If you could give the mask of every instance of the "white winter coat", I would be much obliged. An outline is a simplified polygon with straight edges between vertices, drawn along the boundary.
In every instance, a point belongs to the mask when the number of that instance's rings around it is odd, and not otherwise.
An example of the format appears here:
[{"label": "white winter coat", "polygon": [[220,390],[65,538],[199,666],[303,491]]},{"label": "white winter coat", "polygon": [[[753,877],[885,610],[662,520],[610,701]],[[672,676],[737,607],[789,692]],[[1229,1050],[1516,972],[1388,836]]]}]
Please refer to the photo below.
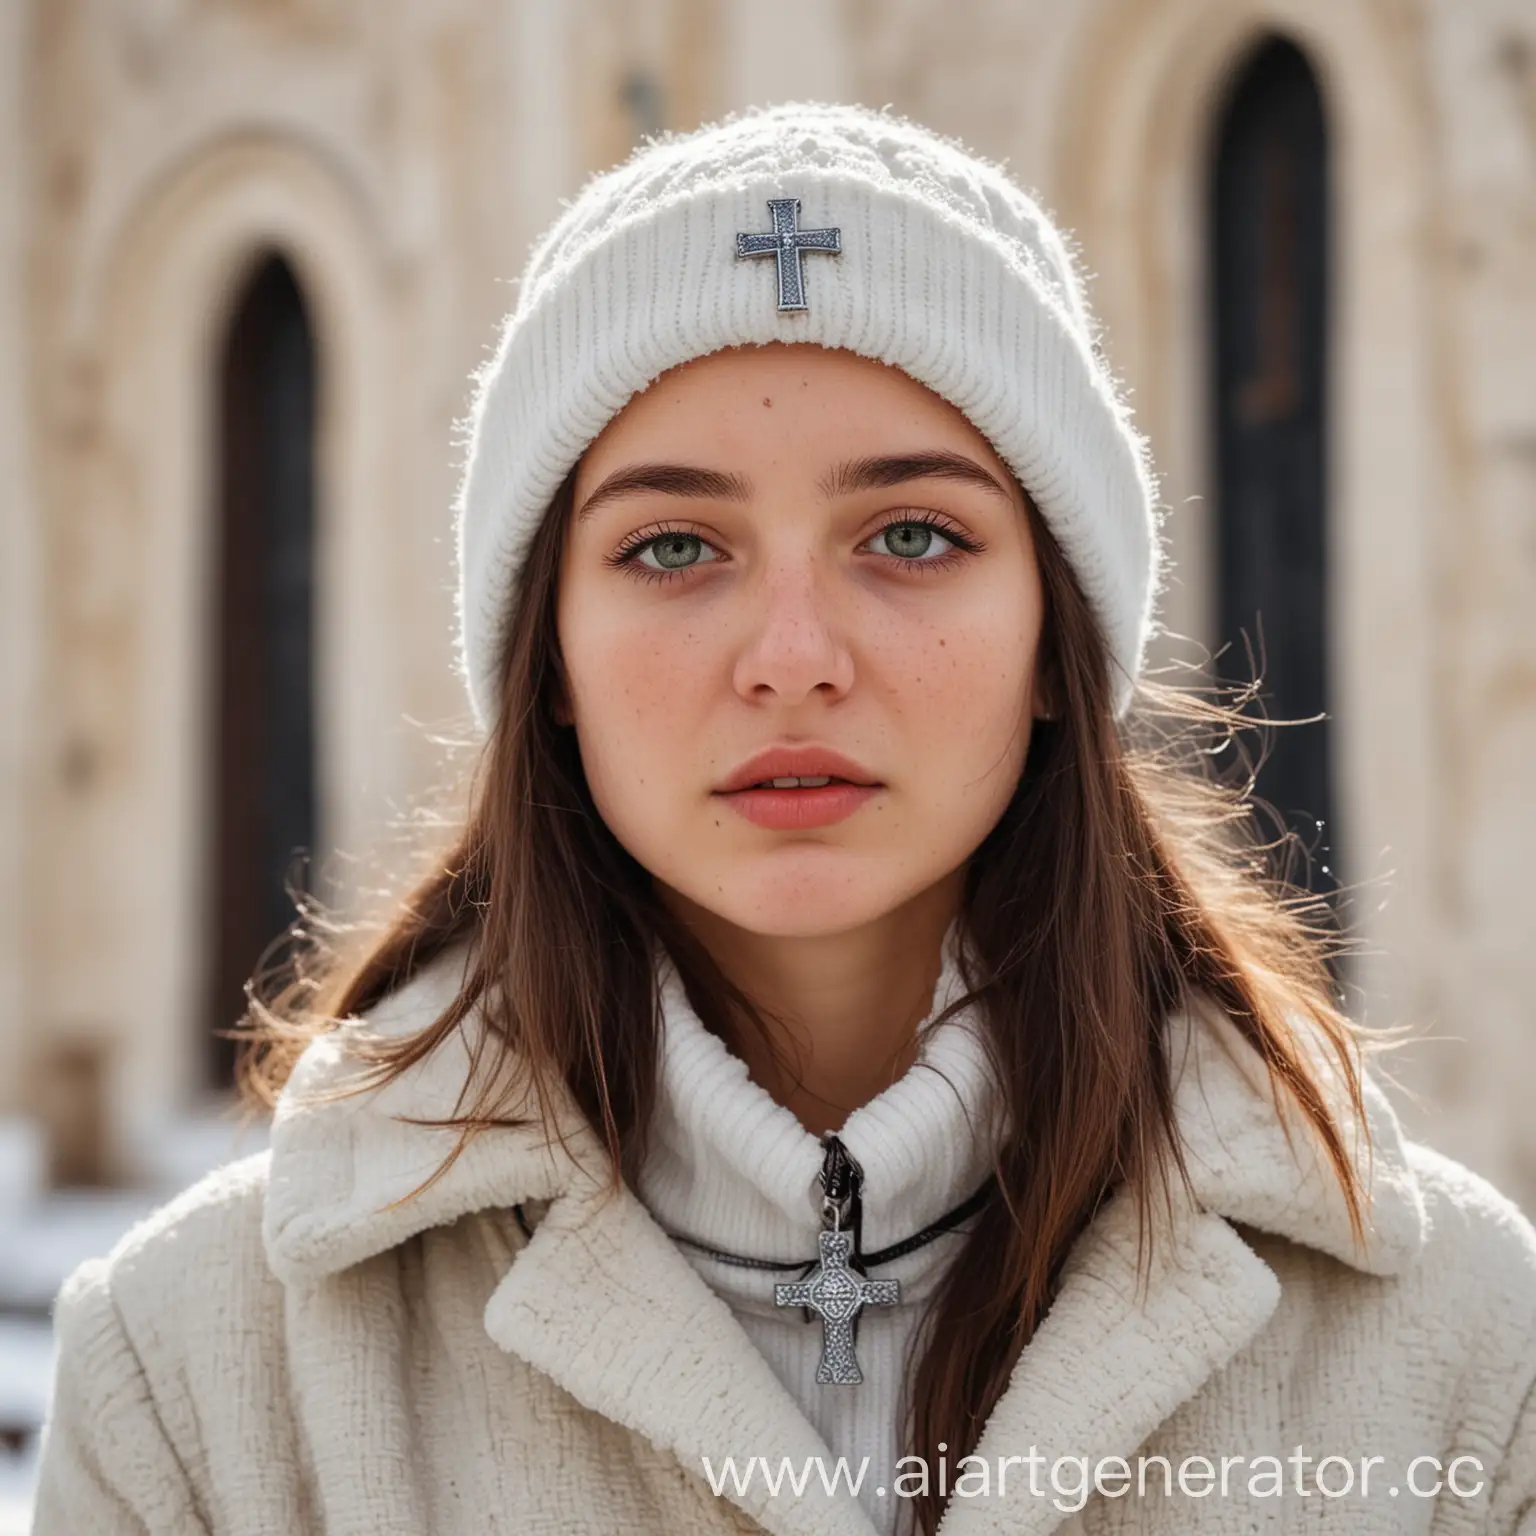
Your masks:
[{"label": "white winter coat", "polygon": [[[579,1126],[567,1152],[531,1131],[488,1132],[425,1194],[392,1206],[437,1167],[454,1133],[402,1125],[392,1116],[451,1113],[469,1059],[461,1037],[384,1092],[304,1109],[299,1095],[348,1071],[343,1032],[311,1044],[277,1114],[271,1150],[211,1174],[66,1282],[56,1311],[60,1358],[54,1414],[45,1435],[36,1530],[42,1536],[169,1533],[483,1536],[487,1533],[772,1532],[779,1536],[869,1536],[869,1521],[847,1489],[772,1492],[761,1475],[716,1496],[704,1472],[756,1456],[799,1463],[828,1451],[736,1322],[630,1192],[603,1199],[592,1134]],[[1303,1531],[1536,1534],[1536,1234],[1508,1200],[1456,1163],[1406,1139],[1378,1086],[1370,1084],[1372,1247],[1356,1253],[1337,1184],[1305,1149],[1291,1156],[1257,1058],[1224,1020],[1198,1013],[1170,1019],[1179,1121],[1198,1195],[1157,1238],[1149,1290],[1137,1295],[1135,1202],[1122,1191],[1103,1208],[1069,1255],[1060,1291],[980,1437],[991,1486],[950,1500],[943,1534]],[[458,978],[439,962],[374,1012],[375,1028],[410,1031],[437,1017]],[[1348,1457],[1355,1490],[1346,1498],[1294,1492],[1295,1463],[1284,1462],[1285,1494],[1247,1472],[1300,1449],[1309,1458]],[[1407,1465],[1419,1456],[1416,1486],[1427,1489],[1458,1455],[1457,1486],[1476,1495],[1419,1497],[1406,1486]],[[1157,1462],[1144,1497],[1135,1488],[1138,1456],[1163,1455],[1189,1491],[1166,1494]],[[1085,1458],[1102,1485],[1076,1513],[1078,1477],[1059,1457]],[[1035,1455],[1035,1475],[1013,1462],[997,1492],[998,1457]],[[519,1201],[539,1220],[527,1241],[509,1210]],[[1331,1463],[1321,1481],[1341,1488],[1345,1469]],[[1362,1498],[1359,1467],[1377,1461]]]}]

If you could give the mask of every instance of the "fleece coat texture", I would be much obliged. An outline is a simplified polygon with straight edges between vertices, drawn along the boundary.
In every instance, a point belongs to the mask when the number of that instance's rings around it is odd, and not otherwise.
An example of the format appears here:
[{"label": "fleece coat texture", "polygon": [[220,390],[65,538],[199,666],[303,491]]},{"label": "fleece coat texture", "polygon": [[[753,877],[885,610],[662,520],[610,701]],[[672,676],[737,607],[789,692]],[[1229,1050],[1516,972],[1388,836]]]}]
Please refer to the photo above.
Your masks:
[{"label": "fleece coat texture", "polygon": [[[56,1306],[59,1357],[54,1410],[45,1432],[35,1530],[41,1536],[495,1533],[771,1533],[775,1536],[871,1536],[872,1522],[853,1493],[748,1476],[714,1493],[707,1473],[757,1457],[798,1467],[827,1447],[734,1318],[629,1188],[607,1192],[593,1133],[557,1105],[564,1143],[533,1127],[482,1134],[429,1190],[405,1199],[441,1162],[454,1133],[399,1121],[452,1113],[468,1072],[471,1019],[442,1048],[386,1089],[321,1104],[311,1094],[354,1073],[345,1028],[310,1045],[277,1113],[271,1150],[212,1173],[67,1280]],[[1197,1005],[1168,1019],[1178,1121],[1195,1190],[1157,1220],[1148,1284],[1139,1286],[1135,1199],[1123,1190],[1105,1202],[1069,1253],[1055,1300],[984,1427],[966,1485],[945,1510],[942,1536],[1333,1531],[1358,1536],[1536,1536],[1536,1234],[1509,1200],[1455,1162],[1405,1138],[1378,1083],[1368,1080],[1369,1245],[1356,1247],[1339,1191],[1297,1124],[1288,1139],[1260,1061],[1223,1016]],[[442,956],[369,1015],[378,1032],[412,1032],[437,1018],[459,985],[463,957]],[[531,1221],[528,1239],[510,1209],[520,1201]],[[1264,1457],[1281,1458],[1282,1494]],[[1086,1499],[1074,1463],[1090,1466]]]}]

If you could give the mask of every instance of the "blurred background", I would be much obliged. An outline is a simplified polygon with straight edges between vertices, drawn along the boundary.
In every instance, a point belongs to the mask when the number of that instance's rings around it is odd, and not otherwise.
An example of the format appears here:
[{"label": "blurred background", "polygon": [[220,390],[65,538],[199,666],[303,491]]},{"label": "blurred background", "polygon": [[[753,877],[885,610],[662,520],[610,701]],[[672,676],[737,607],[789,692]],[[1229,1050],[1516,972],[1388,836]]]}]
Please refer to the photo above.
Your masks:
[{"label": "blurred background", "polygon": [[345,901],[348,877],[443,773],[443,741],[470,730],[451,660],[454,431],[530,243],[584,180],[651,135],[778,99],[840,99],[893,107],[1008,165],[1076,237],[1106,342],[1159,461],[1177,567],[1156,662],[1214,660],[1213,674],[1245,681],[1261,659],[1269,715],[1320,720],[1278,734],[1258,787],[1313,855],[1297,878],[1329,893],[1363,945],[1346,969],[1351,1011],[1420,1037],[1391,1061],[1407,1126],[1536,1210],[1536,299],[1536,0],[179,0],[0,0],[0,1413],[0,1530],[22,1529],[50,1369],[47,1308],[65,1272],[206,1167],[264,1145],[231,1114],[229,1026],[256,960],[293,917],[285,879]]}]

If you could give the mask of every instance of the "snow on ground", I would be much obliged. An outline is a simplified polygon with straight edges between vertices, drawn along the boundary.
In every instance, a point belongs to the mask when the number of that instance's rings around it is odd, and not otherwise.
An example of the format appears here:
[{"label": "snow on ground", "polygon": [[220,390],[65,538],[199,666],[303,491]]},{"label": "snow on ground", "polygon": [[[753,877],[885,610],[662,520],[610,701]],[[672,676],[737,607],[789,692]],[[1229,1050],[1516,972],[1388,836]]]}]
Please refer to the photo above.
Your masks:
[{"label": "snow on ground", "polygon": [[32,1502],[32,1490],[35,1485],[37,1448],[35,1442],[20,1454],[0,1456],[0,1536],[28,1536]]},{"label": "snow on ground", "polygon": [[[0,1536],[23,1536],[28,1527],[32,1488],[35,1482],[38,1447],[37,1431],[46,1411],[53,1373],[53,1344],[49,1324],[44,1320],[0,1316],[0,1434],[4,1443],[0,1447]],[[12,1447],[12,1436],[25,1435],[18,1449]]]}]

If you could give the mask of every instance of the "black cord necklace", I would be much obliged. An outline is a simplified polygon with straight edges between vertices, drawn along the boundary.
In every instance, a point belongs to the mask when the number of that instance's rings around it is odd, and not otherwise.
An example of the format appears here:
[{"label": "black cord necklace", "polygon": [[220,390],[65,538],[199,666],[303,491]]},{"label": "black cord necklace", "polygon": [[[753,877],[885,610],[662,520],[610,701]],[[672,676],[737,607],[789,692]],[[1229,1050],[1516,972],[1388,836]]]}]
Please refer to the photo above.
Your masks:
[{"label": "black cord necklace", "polygon": [[900,1299],[900,1281],[868,1279],[867,1270],[918,1250],[980,1211],[995,1192],[995,1176],[989,1179],[964,1202],[908,1238],[866,1255],[861,1248],[863,1170],[834,1133],[821,1138],[825,1153],[821,1173],[823,1228],[818,1235],[818,1256],[810,1260],[776,1260],[736,1254],[707,1245],[686,1234],[667,1231],[672,1240],[720,1262],[739,1267],[771,1272],[798,1272],[796,1280],[774,1285],[776,1306],[801,1306],[808,1322],[813,1313],[822,1317],[823,1348],[815,1379],[822,1384],[855,1385],[864,1379],[854,1351],[859,1318],[865,1305],[896,1305]]},{"label": "black cord necklace", "polygon": [[[673,1241],[725,1264],[754,1270],[797,1274],[795,1280],[774,1284],[775,1305],[801,1308],[808,1322],[814,1313],[823,1323],[822,1355],[814,1379],[820,1384],[855,1385],[864,1380],[854,1351],[858,1322],[865,1305],[895,1306],[900,1301],[900,1281],[868,1278],[867,1270],[918,1250],[982,1210],[996,1192],[996,1177],[992,1175],[965,1201],[909,1237],[871,1253],[863,1253],[861,1240],[863,1170],[837,1136],[831,1132],[821,1137],[825,1153],[820,1174],[823,1228],[818,1235],[818,1255],[813,1259],[781,1260],[736,1254],[710,1246],[689,1235],[662,1228]],[[512,1209],[525,1238],[533,1236],[521,1204]]]},{"label": "black cord necklace", "polygon": [[[855,1250],[850,1256],[850,1267],[870,1268],[884,1264],[918,1250],[980,1211],[993,1194],[996,1180],[993,1176],[962,1203],[910,1237],[870,1253]],[[718,1261],[739,1267],[776,1272],[808,1271],[817,1261],[767,1259],[734,1254],[715,1248],[687,1235],[665,1229],[673,1240]]]}]

